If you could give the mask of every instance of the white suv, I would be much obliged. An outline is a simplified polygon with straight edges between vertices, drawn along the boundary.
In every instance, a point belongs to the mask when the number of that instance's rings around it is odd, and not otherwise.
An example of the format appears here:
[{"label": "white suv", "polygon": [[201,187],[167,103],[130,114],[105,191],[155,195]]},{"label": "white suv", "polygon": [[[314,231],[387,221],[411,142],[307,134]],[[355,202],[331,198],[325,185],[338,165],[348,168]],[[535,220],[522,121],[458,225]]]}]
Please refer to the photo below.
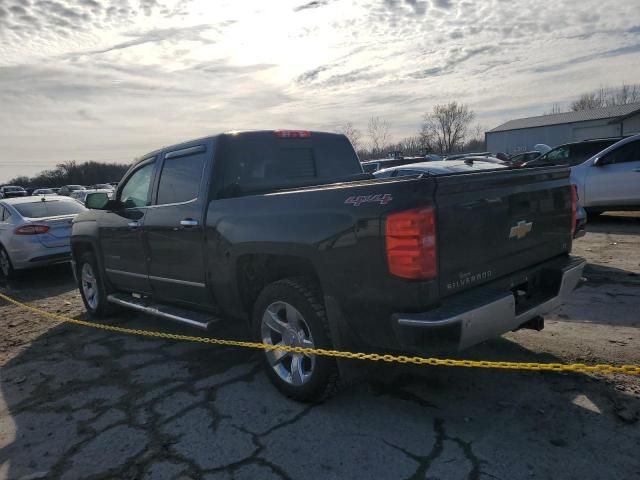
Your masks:
[{"label": "white suv", "polygon": [[640,135],[635,135],[615,143],[582,163],[571,168],[571,181],[577,186],[580,202],[589,213],[598,213],[609,210],[640,210]]}]

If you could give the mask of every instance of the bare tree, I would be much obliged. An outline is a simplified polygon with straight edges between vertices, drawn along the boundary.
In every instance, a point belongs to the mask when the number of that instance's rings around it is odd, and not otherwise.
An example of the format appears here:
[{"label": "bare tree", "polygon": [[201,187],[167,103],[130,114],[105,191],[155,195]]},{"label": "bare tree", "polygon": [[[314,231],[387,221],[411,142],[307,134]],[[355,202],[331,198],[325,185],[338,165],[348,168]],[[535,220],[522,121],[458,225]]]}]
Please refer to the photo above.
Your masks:
[{"label": "bare tree", "polygon": [[601,108],[632,103],[640,102],[640,84],[627,84],[623,83],[621,86],[613,88],[601,86],[600,88],[594,91],[580,95],[578,99],[571,104],[571,110],[576,111],[590,109]]},{"label": "bare tree", "polygon": [[469,126],[475,117],[475,113],[465,104],[459,104],[454,101],[447,104],[443,104],[435,105],[432,113],[425,115],[421,132],[421,136],[432,139],[434,147],[441,153],[456,151],[462,147],[466,139]]},{"label": "bare tree", "polygon": [[388,146],[390,139],[389,124],[385,119],[376,116],[370,118],[368,122],[367,131],[370,143],[370,147],[373,154],[380,155]]},{"label": "bare tree", "polygon": [[571,110],[574,111],[586,110],[589,109],[602,108],[602,101],[597,94],[592,92],[583,94],[575,101],[571,105]]},{"label": "bare tree", "polygon": [[552,106],[551,110],[550,111],[546,111],[542,114],[545,115],[556,114],[565,112],[565,110],[559,103],[555,102]]},{"label": "bare tree", "polygon": [[623,83],[620,87],[613,92],[612,96],[614,101],[616,105],[620,105],[632,103],[640,102],[640,84],[631,84],[631,85]]},{"label": "bare tree", "polygon": [[352,145],[355,151],[357,152],[362,148],[361,142],[362,136],[362,132],[354,126],[352,122],[347,122],[337,127],[336,132],[343,134],[348,138]]},{"label": "bare tree", "polygon": [[485,139],[485,133],[486,129],[478,123],[472,128],[467,140],[464,145],[462,149],[468,152],[478,151],[482,151],[486,150]]}]

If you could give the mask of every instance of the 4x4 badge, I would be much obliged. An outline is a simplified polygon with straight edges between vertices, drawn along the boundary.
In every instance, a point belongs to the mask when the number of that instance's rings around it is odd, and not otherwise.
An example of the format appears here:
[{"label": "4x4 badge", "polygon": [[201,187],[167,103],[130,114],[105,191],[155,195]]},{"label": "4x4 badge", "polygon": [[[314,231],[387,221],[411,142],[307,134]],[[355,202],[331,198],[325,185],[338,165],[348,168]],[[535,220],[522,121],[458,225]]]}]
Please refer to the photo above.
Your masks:
[{"label": "4x4 badge", "polygon": [[510,231],[509,238],[515,238],[520,239],[525,237],[532,230],[533,222],[526,222],[526,220],[517,222],[516,226],[511,227]]},{"label": "4x4 badge", "polygon": [[347,198],[344,203],[347,204],[351,204],[355,206],[359,206],[364,203],[377,203],[381,205],[385,205],[393,200],[392,194],[376,194],[374,195],[370,195],[352,196]]}]

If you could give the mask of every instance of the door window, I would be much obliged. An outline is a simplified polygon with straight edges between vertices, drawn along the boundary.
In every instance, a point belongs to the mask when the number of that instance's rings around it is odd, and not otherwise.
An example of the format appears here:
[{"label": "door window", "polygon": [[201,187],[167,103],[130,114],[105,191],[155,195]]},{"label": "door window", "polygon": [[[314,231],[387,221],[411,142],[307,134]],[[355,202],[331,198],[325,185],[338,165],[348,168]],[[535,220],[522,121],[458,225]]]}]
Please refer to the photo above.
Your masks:
[{"label": "door window", "polygon": [[153,171],[154,163],[149,163],[140,168],[131,175],[126,181],[120,191],[120,199],[125,208],[134,208],[147,206],[148,202],[148,195]]},{"label": "door window", "polygon": [[9,212],[5,207],[1,206],[0,207],[0,222],[7,222],[10,217],[10,213]]},{"label": "door window", "polygon": [[623,145],[615,150],[609,153],[603,157],[604,164],[622,163],[640,161],[640,141],[634,141]]},{"label": "door window", "polygon": [[186,156],[165,158],[161,174],[158,188],[157,201],[157,205],[179,203],[186,202],[197,198],[205,164],[206,152],[202,152]]},{"label": "door window", "polygon": [[547,153],[545,160],[554,163],[566,161],[569,156],[570,152],[568,146],[559,147]]}]

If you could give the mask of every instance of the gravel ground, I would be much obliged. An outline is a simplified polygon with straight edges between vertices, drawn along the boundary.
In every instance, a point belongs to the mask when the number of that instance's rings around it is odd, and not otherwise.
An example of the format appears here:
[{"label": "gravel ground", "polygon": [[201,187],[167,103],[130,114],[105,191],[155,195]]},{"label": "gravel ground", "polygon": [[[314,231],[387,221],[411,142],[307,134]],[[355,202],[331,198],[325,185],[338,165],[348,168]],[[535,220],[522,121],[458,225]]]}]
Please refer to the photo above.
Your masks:
[{"label": "gravel ground", "polygon": [[[119,335],[72,326],[41,318],[0,301],[0,479],[77,478],[220,479],[334,479],[354,478],[399,479],[640,478],[640,378],[617,375],[600,376],[379,365],[362,380],[322,405],[302,405],[285,399],[271,387],[250,351]],[[465,352],[465,358],[524,361],[640,364],[640,216],[636,214],[606,215],[589,225],[589,234],[575,243],[574,252],[589,259],[585,282],[566,305],[548,317],[543,332],[519,331]],[[17,282],[0,287],[0,291],[48,310],[84,319],[82,304],[67,265],[26,273]],[[112,320],[119,325],[194,333],[157,319],[128,312]],[[225,323],[213,334],[234,339],[246,336],[242,328]]]}]

